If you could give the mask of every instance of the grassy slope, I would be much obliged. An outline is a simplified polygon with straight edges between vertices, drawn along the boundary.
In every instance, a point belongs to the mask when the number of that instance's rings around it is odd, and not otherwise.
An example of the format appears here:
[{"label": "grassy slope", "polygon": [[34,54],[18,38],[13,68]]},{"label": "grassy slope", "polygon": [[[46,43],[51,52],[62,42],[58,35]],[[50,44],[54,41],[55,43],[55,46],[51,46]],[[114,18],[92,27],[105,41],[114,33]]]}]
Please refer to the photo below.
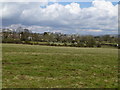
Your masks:
[{"label": "grassy slope", "polygon": [[101,88],[106,87],[104,88],[110,87],[112,88],[117,87],[117,57],[118,51],[117,49],[97,48],[85,48],[65,47],[55,47],[47,46],[29,45],[3,44],[3,88],[7,87],[11,88],[15,87],[20,88],[18,87],[24,88],[28,88],[26,87],[33,88],[47,87],[66,88],[77,88],[75,87],[84,88]]}]

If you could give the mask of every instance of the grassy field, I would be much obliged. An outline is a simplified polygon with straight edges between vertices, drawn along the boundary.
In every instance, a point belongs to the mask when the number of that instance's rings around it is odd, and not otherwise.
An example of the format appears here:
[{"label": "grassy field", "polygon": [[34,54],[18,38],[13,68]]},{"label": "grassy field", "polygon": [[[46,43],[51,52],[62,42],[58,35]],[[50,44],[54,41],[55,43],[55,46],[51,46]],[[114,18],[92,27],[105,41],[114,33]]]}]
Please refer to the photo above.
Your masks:
[{"label": "grassy field", "polygon": [[48,46],[30,45],[10,44],[3,44],[3,62],[2,60],[3,66],[3,88],[117,88],[118,86],[117,82],[118,78],[117,79],[118,65],[118,49],[110,48],[86,48],[66,47],[60,47]]}]

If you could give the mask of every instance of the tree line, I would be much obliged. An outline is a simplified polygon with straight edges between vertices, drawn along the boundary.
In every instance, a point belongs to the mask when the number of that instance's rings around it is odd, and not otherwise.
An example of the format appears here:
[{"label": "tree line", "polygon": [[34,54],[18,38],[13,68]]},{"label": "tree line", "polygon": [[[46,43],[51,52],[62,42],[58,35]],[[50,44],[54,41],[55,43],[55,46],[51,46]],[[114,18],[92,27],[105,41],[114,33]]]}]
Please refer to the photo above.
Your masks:
[{"label": "tree line", "polygon": [[11,31],[8,29],[9,30],[2,29],[2,43],[20,43],[24,44],[39,45],[43,45],[60,46],[65,46],[82,47],[101,47],[103,45],[111,46],[116,47],[120,46],[118,44],[119,39],[118,41],[118,36],[104,35],[98,36],[86,35],[82,36],[84,35],[71,34],[73,35],[58,33],[47,32],[41,33],[33,33],[29,31],[31,30],[26,29],[22,29],[22,30],[18,32],[16,31]]}]

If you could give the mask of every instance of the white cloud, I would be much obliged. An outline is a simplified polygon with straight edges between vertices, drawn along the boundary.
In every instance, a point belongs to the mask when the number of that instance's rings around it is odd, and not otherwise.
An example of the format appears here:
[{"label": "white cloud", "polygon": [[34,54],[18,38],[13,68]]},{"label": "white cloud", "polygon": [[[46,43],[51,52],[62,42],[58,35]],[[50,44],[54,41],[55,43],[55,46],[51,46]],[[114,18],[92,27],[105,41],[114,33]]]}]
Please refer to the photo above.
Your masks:
[{"label": "white cloud", "polygon": [[89,30],[87,31],[94,32],[102,32],[102,30]]},{"label": "white cloud", "polygon": [[[16,24],[20,23],[26,25],[31,25],[32,29],[37,30],[37,33],[40,28],[40,31],[41,32],[40,26],[44,30],[45,30],[49,29],[45,27],[49,27],[51,31],[60,30],[58,31],[69,33],[79,33],[82,31],[80,30],[95,32],[102,32],[111,31],[109,32],[117,31],[118,24],[117,26],[118,18],[118,5],[114,6],[111,2],[102,0],[96,0],[92,2],[92,6],[87,8],[81,8],[79,3],[73,3],[66,5],[62,5],[58,3],[53,3],[55,4],[48,5],[48,3],[9,3],[4,3],[2,9],[3,13],[3,24],[5,24],[4,21],[5,20],[9,19],[14,21]],[[39,6],[47,6],[43,8]],[[35,28],[38,26],[39,28]],[[12,21],[11,22],[12,24]]]}]

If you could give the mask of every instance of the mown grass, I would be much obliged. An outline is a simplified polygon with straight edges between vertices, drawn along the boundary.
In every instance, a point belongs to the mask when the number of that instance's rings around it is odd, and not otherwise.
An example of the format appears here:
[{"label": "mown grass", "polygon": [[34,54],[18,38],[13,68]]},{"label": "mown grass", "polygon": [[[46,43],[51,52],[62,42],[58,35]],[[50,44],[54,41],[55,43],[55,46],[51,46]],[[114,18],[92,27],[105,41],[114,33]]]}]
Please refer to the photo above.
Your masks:
[{"label": "mown grass", "polygon": [[3,62],[2,60],[3,66],[3,88],[117,88],[118,86],[118,80],[117,76],[118,68],[118,51],[117,49],[103,48],[86,48],[66,47],[60,47],[48,46],[30,45],[10,44],[3,44],[3,58]]}]

